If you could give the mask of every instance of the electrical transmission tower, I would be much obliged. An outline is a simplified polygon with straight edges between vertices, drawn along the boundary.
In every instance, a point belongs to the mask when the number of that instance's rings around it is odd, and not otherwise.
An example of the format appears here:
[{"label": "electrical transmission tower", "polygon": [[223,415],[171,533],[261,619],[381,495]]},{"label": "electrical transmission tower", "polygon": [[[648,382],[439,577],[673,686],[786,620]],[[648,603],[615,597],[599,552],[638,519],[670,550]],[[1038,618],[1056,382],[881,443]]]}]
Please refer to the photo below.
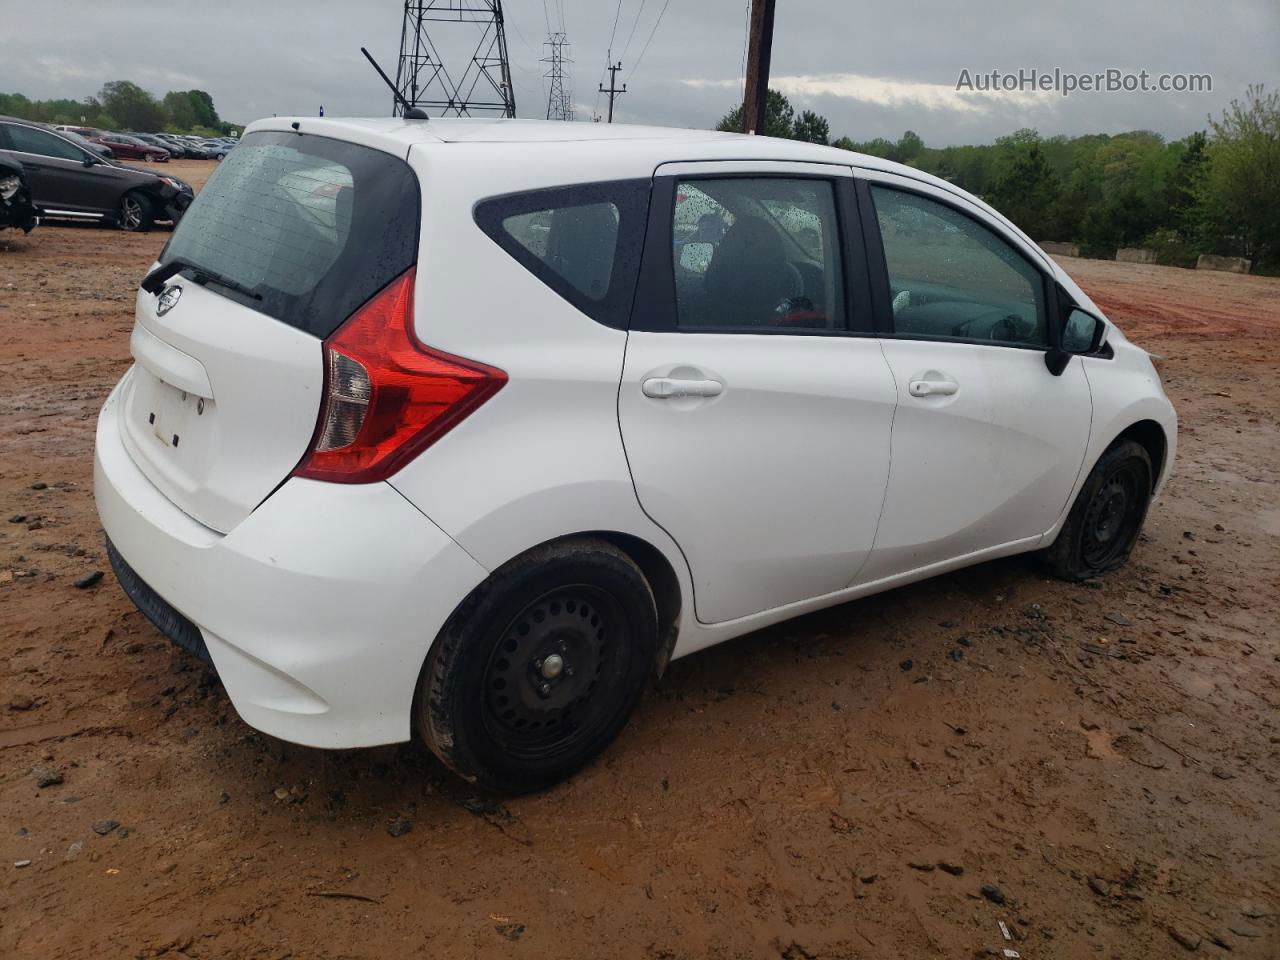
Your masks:
[{"label": "electrical transmission tower", "polygon": [[572,94],[571,88],[566,85],[565,66],[573,64],[567,55],[568,43],[565,32],[552,32],[544,44],[549,53],[541,62],[548,64],[548,68],[544,76],[548,81],[549,92],[546,116],[548,120],[573,121]]},{"label": "electrical transmission tower", "polygon": [[[425,108],[432,116],[470,116],[476,113],[515,117],[515,104],[508,57],[501,0],[406,0],[395,86],[409,106]],[[469,60],[452,59],[453,71],[441,55],[436,42],[443,36],[448,38],[450,49],[470,40],[475,44]],[[403,110],[398,101],[392,111],[400,115]]]}]

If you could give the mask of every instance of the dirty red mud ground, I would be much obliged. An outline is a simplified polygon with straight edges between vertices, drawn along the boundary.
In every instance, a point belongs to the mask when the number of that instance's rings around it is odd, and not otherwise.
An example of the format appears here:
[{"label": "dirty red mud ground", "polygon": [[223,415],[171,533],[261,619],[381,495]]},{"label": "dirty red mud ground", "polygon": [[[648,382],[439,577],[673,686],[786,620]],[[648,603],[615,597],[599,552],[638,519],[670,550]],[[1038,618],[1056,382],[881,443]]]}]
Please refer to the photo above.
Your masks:
[{"label": "dirty red mud ground", "polygon": [[[1134,339],[1160,354],[1183,425],[1176,475],[1127,568],[1095,585],[1050,582],[1023,559],[993,563],[785,624],[676,663],[605,757],[570,783],[538,796],[506,801],[476,796],[414,745],[328,754],[271,740],[241,723],[217,682],[155,632],[107,576],[86,590],[72,584],[106,564],[91,495],[93,421],[105,393],[126,367],[134,288],[167,233],[131,236],[105,230],[47,226],[0,243],[0,956],[7,958],[766,957],[969,957],[1011,946],[1025,958],[1280,957],[1280,375],[1280,281],[1077,260],[1067,266]],[[396,838],[386,828],[397,817],[413,827]],[[1003,904],[983,897],[983,885],[999,887]],[[44,770],[62,782],[41,788]]]}]

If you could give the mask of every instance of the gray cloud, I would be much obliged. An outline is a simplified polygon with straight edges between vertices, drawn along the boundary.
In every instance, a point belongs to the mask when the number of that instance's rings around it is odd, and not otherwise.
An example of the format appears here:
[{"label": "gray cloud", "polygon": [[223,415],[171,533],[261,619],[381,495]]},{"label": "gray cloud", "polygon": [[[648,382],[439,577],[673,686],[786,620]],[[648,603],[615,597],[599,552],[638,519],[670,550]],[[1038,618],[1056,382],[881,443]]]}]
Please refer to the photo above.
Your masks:
[{"label": "gray cloud", "polygon": [[[1021,126],[1035,126],[1048,135],[1150,129],[1175,138],[1196,129],[1253,81],[1280,86],[1280,6],[1273,0],[1240,0],[1228,5],[1150,0],[1081,0],[1072,4],[967,3],[903,0],[891,5],[779,0],[772,74],[798,107],[815,109],[829,117],[834,135],[893,138],[913,128],[931,145],[986,141]],[[390,97],[357,51],[363,43],[393,72],[402,6],[395,0],[155,2],[76,0],[59,6],[59,16],[9,18],[0,35],[0,89],[41,97],[85,97],[109,79],[132,79],[156,93],[193,86],[210,91],[224,117],[242,122],[277,113],[348,115],[380,115],[389,112]],[[620,121],[709,127],[740,98],[745,24],[745,0],[671,0],[643,61],[635,63],[666,0],[623,0],[613,51],[629,91],[617,102]],[[545,110],[543,71],[544,8],[555,26],[561,6],[572,47],[574,100],[581,120],[604,105],[597,93],[617,6],[607,0],[507,0],[508,42],[520,116],[540,116]],[[1078,94],[1071,97],[955,94],[959,72],[1015,71],[1020,67],[1088,73],[1110,69],[1211,74],[1212,93]],[[458,28],[442,28],[437,41],[447,57],[469,58],[470,49]]]}]

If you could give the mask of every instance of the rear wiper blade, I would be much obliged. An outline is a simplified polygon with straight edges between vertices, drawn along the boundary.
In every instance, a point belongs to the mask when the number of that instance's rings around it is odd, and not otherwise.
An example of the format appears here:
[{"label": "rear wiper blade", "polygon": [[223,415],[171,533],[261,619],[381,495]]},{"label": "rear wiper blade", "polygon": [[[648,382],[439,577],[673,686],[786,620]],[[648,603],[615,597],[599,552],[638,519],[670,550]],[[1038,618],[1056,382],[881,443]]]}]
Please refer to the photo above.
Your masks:
[{"label": "rear wiper blade", "polygon": [[141,288],[148,293],[157,294],[171,277],[183,270],[191,270],[193,282],[203,286],[211,282],[241,294],[255,300],[262,300],[261,294],[241,283],[183,258],[176,258],[148,273],[141,284]]}]

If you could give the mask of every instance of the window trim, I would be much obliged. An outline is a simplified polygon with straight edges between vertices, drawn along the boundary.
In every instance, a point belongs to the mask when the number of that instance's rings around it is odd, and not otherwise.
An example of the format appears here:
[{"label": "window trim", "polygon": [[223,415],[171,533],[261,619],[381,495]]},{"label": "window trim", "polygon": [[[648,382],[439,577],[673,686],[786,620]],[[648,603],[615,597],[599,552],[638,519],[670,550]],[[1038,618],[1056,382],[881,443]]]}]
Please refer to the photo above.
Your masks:
[{"label": "window trim", "polygon": [[[966,344],[1046,353],[1061,346],[1061,312],[1056,293],[1057,281],[996,223],[976,215],[959,204],[929,191],[891,182],[857,176],[856,181],[862,216],[862,230],[865,239],[876,313],[876,325],[882,338],[940,343]],[[943,206],[994,234],[1031,267],[1040,279],[1042,300],[1048,336],[1048,344],[1025,344],[996,342],[989,339],[898,332],[894,329],[887,262],[873,195],[871,191],[872,186],[908,194]]]},{"label": "window trim", "polygon": [[[625,330],[632,312],[641,266],[629,266],[642,262],[647,229],[646,222],[651,205],[651,181],[646,177],[559,185],[488,197],[477,201],[472,208],[473,221],[502,250],[552,291],[594,321],[610,328]],[[511,217],[559,207],[583,206],[607,202],[617,207],[619,215],[618,233],[608,290],[602,300],[593,300],[562,277],[503,228],[503,221]]]},{"label": "window trim", "polygon": [[[859,202],[848,167],[841,166],[830,172],[754,169],[662,174],[655,176],[636,297],[629,328],[634,331],[696,335],[737,335],[823,337],[867,337],[876,335],[872,320],[874,316],[867,275],[868,268],[860,230]],[[837,326],[831,329],[780,327],[754,325],[681,327],[678,322],[674,262],[674,219],[677,182],[719,181],[732,179],[820,180],[831,184],[836,218],[836,240],[834,255],[839,258],[843,281],[841,316],[835,318]]]}]

